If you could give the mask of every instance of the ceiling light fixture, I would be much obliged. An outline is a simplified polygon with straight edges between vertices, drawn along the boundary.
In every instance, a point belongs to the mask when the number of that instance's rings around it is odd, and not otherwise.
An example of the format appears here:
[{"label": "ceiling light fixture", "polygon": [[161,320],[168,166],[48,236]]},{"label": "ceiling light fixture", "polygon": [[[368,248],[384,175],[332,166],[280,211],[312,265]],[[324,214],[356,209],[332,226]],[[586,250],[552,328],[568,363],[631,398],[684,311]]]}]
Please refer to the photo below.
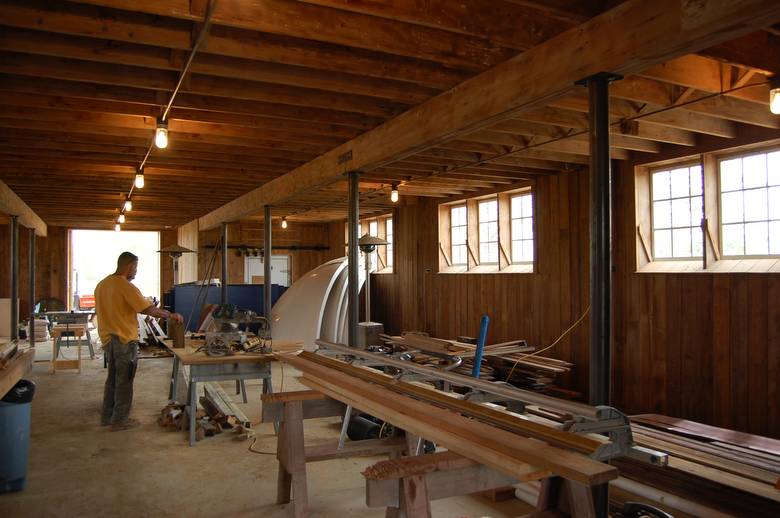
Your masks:
[{"label": "ceiling light fixture", "polygon": [[117,220],[119,224],[124,224],[126,220],[126,217],[124,213],[120,213]]},{"label": "ceiling light fixture", "polygon": [[128,196],[124,204],[124,210],[125,212],[129,212],[132,211],[132,202],[130,196]]},{"label": "ceiling light fixture", "polygon": [[282,218],[281,227],[282,229],[286,229],[288,227],[288,223],[287,222],[286,217],[284,217]]},{"label": "ceiling light fixture", "polygon": [[392,184],[392,189],[390,194],[390,198],[391,202],[396,203],[399,199],[399,195],[398,188],[397,184]]},{"label": "ceiling light fixture", "polygon": [[168,123],[161,119],[157,119],[157,125],[155,135],[155,144],[158,148],[163,149],[167,147],[168,143]]},{"label": "ceiling light fixture", "polygon": [[769,101],[770,111],[774,114],[780,114],[780,75],[770,77],[769,84]]},{"label": "ceiling light fixture", "polygon": [[135,180],[134,184],[136,188],[140,189],[144,187],[145,184],[144,175],[143,169],[139,167],[135,176]]},{"label": "ceiling light fixture", "polygon": [[121,225],[118,223],[116,223],[114,229],[117,233],[118,232],[121,230]]}]

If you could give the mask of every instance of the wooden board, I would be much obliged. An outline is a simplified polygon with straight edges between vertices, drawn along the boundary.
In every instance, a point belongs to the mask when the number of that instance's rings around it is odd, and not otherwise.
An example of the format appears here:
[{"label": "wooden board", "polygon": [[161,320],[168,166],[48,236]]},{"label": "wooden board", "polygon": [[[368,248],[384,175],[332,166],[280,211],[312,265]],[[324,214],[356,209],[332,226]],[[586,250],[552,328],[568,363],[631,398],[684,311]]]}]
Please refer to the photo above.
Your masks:
[{"label": "wooden board", "polygon": [[[588,485],[603,483],[616,477],[618,472],[609,466],[589,459],[581,455],[516,435],[452,413],[398,394],[296,357],[288,355],[281,358],[305,373],[303,381],[312,388],[385,420],[401,428],[441,444],[449,449],[478,462],[486,464],[511,476],[522,476],[526,471],[527,464],[551,471],[564,477]],[[485,442],[484,437],[492,437],[490,442]]]},{"label": "wooden board", "polygon": [[28,349],[29,350],[19,352],[9,360],[5,366],[0,372],[0,397],[2,397],[21,379],[30,371],[34,355],[34,350]]}]

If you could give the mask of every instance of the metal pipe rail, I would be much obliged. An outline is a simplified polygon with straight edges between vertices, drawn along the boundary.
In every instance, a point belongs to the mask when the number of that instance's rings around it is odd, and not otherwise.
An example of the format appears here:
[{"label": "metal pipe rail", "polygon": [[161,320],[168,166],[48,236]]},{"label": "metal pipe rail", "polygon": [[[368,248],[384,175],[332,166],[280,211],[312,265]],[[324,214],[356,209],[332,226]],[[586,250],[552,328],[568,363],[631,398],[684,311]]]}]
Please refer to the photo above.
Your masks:
[{"label": "metal pipe rail", "polygon": [[564,413],[596,420],[608,417],[610,407],[594,407],[581,403],[572,402],[497,383],[482,381],[476,378],[436,369],[417,365],[410,362],[398,360],[388,356],[322,340],[315,340],[316,344],[323,348],[343,353],[373,360],[379,363],[407,371],[448,382],[456,385],[469,387],[484,392],[496,395],[506,399],[520,401]]}]

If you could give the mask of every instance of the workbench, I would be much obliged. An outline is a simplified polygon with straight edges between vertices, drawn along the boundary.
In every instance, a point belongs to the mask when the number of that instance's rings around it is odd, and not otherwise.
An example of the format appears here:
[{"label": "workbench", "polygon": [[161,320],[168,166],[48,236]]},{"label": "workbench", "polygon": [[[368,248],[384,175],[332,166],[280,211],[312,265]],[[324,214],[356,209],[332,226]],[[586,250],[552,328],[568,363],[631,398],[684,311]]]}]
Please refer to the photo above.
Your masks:
[{"label": "workbench", "polygon": [[[274,353],[265,354],[249,353],[240,352],[229,356],[209,356],[203,352],[197,352],[197,348],[205,342],[201,340],[186,338],[184,348],[174,348],[169,340],[164,342],[166,347],[174,356],[169,395],[169,399],[174,399],[177,392],[179,370],[182,365],[188,367],[188,378],[189,441],[191,446],[195,443],[196,428],[195,421],[198,401],[197,394],[197,383],[202,382],[231,380],[242,381],[253,379],[263,379],[262,393],[268,394],[273,392],[271,380],[271,362],[276,361]],[[289,352],[299,350],[304,346],[301,342],[285,341],[272,341],[272,349],[276,351]]]},{"label": "workbench", "polygon": [[4,397],[8,391],[14,387],[18,381],[24,377],[31,369],[34,353],[34,349],[28,349],[24,350],[18,350],[15,354],[10,357],[0,370],[0,398]]}]

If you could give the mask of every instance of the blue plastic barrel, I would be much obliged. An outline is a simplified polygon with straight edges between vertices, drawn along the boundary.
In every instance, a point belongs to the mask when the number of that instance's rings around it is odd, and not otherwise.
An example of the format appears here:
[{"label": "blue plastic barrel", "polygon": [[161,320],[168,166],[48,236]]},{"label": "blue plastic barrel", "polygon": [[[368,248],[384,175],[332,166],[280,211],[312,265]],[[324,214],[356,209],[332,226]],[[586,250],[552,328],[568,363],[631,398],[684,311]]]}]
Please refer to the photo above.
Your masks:
[{"label": "blue plastic barrel", "polygon": [[27,474],[31,413],[31,404],[35,390],[35,384],[28,380],[20,380],[0,401],[0,493],[24,490]]}]

